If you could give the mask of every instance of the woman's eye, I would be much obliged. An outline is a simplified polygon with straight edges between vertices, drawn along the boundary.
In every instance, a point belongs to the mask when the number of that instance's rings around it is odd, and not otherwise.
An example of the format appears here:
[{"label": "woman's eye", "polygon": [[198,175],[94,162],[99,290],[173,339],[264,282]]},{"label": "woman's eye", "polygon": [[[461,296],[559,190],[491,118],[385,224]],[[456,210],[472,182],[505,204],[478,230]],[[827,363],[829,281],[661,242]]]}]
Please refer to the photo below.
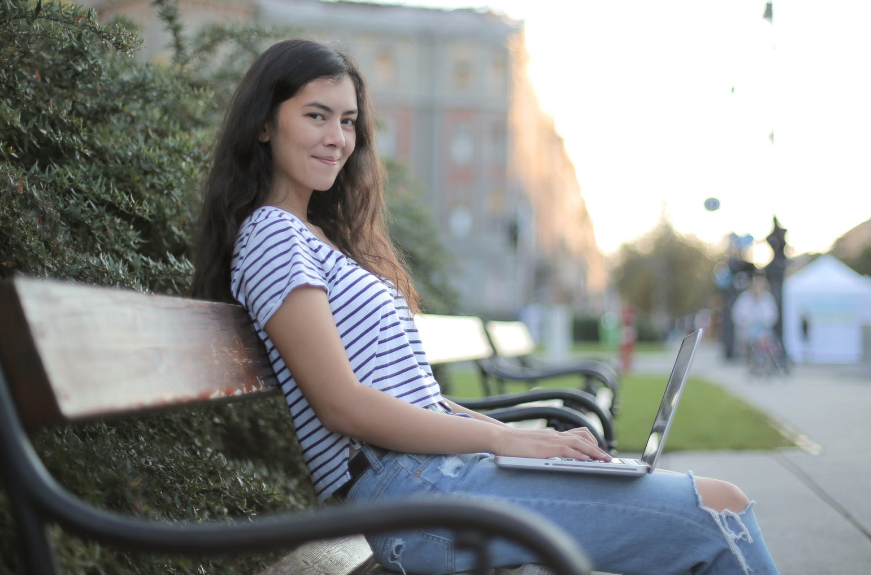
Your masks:
[{"label": "woman's eye", "polygon": [[344,125],[352,127],[356,125],[356,119],[351,118],[347,118],[342,121]]},{"label": "woman's eye", "polygon": [[312,113],[308,114],[308,116],[316,120],[324,120],[325,118],[323,114],[317,113]]}]

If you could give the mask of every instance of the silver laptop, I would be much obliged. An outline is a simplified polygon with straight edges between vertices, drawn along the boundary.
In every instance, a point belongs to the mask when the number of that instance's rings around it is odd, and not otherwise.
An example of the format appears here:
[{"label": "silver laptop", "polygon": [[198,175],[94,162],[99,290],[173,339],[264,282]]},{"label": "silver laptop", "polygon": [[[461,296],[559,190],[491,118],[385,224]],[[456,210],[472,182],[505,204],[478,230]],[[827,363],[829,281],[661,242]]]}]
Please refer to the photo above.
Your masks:
[{"label": "silver laptop", "polygon": [[652,472],[664,447],[667,434],[671,426],[687,377],[696,347],[702,336],[702,330],[700,329],[683,339],[669,380],[641,459],[613,458],[611,462],[595,461],[586,461],[563,458],[537,458],[502,456],[495,456],[495,463],[501,467],[520,469],[584,473],[594,473],[635,477],[642,476]]}]

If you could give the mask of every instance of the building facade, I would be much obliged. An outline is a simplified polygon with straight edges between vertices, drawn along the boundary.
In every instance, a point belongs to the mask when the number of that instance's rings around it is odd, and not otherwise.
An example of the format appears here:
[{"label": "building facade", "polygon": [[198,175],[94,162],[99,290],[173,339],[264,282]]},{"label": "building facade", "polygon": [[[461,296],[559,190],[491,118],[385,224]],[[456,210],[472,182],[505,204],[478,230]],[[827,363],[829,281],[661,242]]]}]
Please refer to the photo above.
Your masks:
[{"label": "building facade", "polygon": [[[574,169],[551,119],[542,112],[528,78],[523,24],[489,12],[466,9],[448,11],[391,5],[311,0],[180,0],[179,9],[185,22],[194,25],[211,20],[254,21],[265,24],[292,26],[303,37],[334,43],[356,59],[368,81],[375,102],[379,152],[408,164],[415,176],[441,232],[441,239],[453,256],[457,273],[453,283],[462,300],[460,312],[509,317],[528,304],[562,304],[579,313],[599,313],[606,281],[605,263],[596,245],[591,218],[587,212]],[[152,22],[156,15],[135,14],[148,0],[92,0],[102,5],[101,13],[122,13],[140,22]],[[146,49],[146,58],[168,43],[151,27],[146,27],[145,40],[162,46]]]}]

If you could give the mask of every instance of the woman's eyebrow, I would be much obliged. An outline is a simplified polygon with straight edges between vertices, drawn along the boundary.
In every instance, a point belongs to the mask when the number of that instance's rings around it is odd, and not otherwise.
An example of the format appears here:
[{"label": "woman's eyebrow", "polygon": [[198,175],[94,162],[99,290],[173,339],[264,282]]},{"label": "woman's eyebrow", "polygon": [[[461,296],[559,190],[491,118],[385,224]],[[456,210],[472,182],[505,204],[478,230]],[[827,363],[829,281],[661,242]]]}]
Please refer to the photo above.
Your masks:
[{"label": "woman's eyebrow", "polygon": [[[315,101],[305,104],[305,107],[313,107],[321,110],[331,115],[334,111],[332,108],[322,103]],[[355,109],[350,109],[342,113],[342,115],[348,115],[357,114],[359,110]]]}]

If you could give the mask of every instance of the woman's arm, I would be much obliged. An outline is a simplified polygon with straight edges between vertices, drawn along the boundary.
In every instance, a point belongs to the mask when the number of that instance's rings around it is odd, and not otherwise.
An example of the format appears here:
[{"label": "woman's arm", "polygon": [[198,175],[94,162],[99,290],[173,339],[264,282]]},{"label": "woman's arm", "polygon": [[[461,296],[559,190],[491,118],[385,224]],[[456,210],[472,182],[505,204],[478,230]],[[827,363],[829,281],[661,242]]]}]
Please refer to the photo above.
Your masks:
[{"label": "woman's arm", "polygon": [[291,291],[264,328],[289,368],[301,390],[320,420],[329,430],[395,451],[450,454],[455,453],[488,452],[505,455],[609,459],[608,455],[597,447],[583,430],[560,432],[549,430],[526,431],[499,424],[494,420],[464,409],[459,410],[472,414],[474,418],[457,417],[419,408],[375,389],[364,386],[355,377],[334,322],[325,291],[319,288],[303,287]]}]

